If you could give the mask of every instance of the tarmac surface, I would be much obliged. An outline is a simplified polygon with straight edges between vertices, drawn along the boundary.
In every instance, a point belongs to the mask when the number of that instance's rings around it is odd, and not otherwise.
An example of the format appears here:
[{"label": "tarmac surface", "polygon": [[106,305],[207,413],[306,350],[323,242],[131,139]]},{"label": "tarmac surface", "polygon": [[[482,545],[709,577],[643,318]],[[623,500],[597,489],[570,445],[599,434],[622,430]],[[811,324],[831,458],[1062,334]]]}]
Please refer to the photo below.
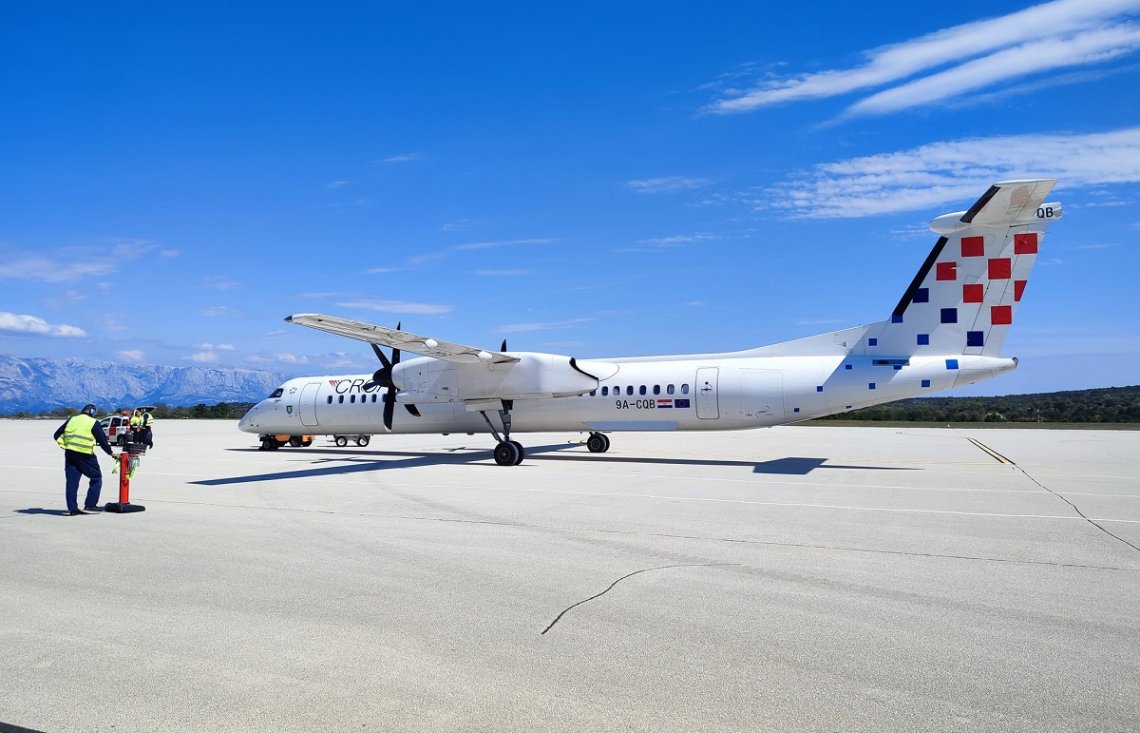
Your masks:
[{"label": "tarmac surface", "polygon": [[[565,434],[516,435],[529,449],[521,467],[495,466],[489,436],[375,436],[369,448],[337,448],[325,437],[310,447],[263,452],[229,421],[159,421],[155,444],[134,476],[131,499],[147,508],[141,514],[64,517],[62,456],[51,438],[55,421],[0,421],[3,480],[0,492],[0,730],[87,731],[1140,731],[1140,432],[793,427],[735,433],[615,434],[609,454],[590,454]],[[117,478],[105,456],[103,502],[117,500]]]}]

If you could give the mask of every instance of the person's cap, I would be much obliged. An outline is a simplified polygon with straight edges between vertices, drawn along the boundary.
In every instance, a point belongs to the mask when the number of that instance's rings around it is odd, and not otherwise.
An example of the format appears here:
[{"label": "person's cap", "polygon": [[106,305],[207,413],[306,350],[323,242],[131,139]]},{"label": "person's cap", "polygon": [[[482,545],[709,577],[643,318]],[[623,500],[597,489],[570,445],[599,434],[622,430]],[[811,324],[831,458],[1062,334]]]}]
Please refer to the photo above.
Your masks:
[{"label": "person's cap", "polygon": [[88,403],[82,408],[81,412],[89,415],[94,416],[96,409],[95,405]]}]

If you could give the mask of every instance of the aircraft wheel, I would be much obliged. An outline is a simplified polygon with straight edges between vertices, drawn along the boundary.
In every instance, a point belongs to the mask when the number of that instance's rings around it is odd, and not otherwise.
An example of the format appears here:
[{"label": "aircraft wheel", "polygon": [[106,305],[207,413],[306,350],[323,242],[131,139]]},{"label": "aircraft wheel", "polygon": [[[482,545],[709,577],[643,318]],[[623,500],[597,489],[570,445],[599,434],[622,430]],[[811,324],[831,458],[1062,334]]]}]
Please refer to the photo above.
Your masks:
[{"label": "aircraft wheel", "polygon": [[611,446],[611,441],[609,437],[605,434],[601,434],[601,436],[604,440],[604,444],[603,453],[608,452]]},{"label": "aircraft wheel", "polygon": [[265,450],[269,451],[276,450],[280,447],[280,443],[275,438],[267,437],[262,440],[260,450]]},{"label": "aircraft wheel", "polygon": [[525,450],[522,444],[517,441],[512,440],[508,441],[517,449],[518,456],[513,465],[519,465],[523,461],[525,454]]},{"label": "aircraft wheel", "polygon": [[370,441],[370,436],[365,435],[357,437],[356,442],[357,446],[361,447],[365,447],[369,445]]},{"label": "aircraft wheel", "polygon": [[347,446],[348,440],[343,436],[337,436],[334,442],[337,447],[343,447]]},{"label": "aircraft wheel", "polygon": [[499,442],[494,450],[494,458],[497,464],[501,466],[510,466],[515,465],[521,461],[521,452],[518,445],[512,442]]},{"label": "aircraft wheel", "polygon": [[313,439],[308,439],[306,440],[302,440],[301,445],[303,447],[307,447],[311,445],[313,441],[311,440]]},{"label": "aircraft wheel", "polygon": [[586,441],[586,446],[590,452],[599,453],[607,452],[610,446],[610,442],[609,437],[601,433],[592,433]]},{"label": "aircraft wheel", "polygon": [[302,443],[301,437],[297,436],[291,436],[288,441],[289,446],[294,447],[301,447]]}]

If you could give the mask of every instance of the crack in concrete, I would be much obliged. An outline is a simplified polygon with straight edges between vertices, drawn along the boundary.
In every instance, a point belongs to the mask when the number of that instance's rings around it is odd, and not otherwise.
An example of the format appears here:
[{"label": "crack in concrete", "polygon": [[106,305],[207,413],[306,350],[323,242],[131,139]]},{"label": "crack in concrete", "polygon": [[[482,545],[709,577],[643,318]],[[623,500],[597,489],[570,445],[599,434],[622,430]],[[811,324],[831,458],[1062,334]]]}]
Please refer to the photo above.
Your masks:
[{"label": "crack in concrete", "polygon": [[655,571],[680,568],[697,567],[740,566],[740,563],[704,563],[700,564],[681,564],[646,568],[629,573],[617,579],[601,592],[572,604],[559,613],[539,635],[544,635],[549,631],[572,609],[596,599],[606,594],[622,581],[639,574]]},{"label": "crack in concrete", "polygon": [[1134,550],[1140,553],[1140,547],[1110,531],[1094,520],[1088,517],[1071,501],[1063,495],[1058,492],[1051,489],[1039,481],[1027,472],[1019,465],[1013,464],[1015,468],[1036,485],[1065,502],[1083,519],[1090,524],[1109,536],[1128,546]]}]

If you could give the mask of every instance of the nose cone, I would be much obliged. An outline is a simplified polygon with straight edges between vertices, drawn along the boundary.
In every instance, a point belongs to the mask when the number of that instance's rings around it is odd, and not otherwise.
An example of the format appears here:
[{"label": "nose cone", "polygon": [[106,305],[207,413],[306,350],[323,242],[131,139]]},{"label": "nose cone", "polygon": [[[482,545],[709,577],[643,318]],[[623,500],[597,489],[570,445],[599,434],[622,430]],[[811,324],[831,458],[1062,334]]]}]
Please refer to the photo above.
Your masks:
[{"label": "nose cone", "polygon": [[260,403],[250,409],[239,421],[238,428],[244,432],[257,432],[257,428],[254,424],[254,418],[261,405]]}]

